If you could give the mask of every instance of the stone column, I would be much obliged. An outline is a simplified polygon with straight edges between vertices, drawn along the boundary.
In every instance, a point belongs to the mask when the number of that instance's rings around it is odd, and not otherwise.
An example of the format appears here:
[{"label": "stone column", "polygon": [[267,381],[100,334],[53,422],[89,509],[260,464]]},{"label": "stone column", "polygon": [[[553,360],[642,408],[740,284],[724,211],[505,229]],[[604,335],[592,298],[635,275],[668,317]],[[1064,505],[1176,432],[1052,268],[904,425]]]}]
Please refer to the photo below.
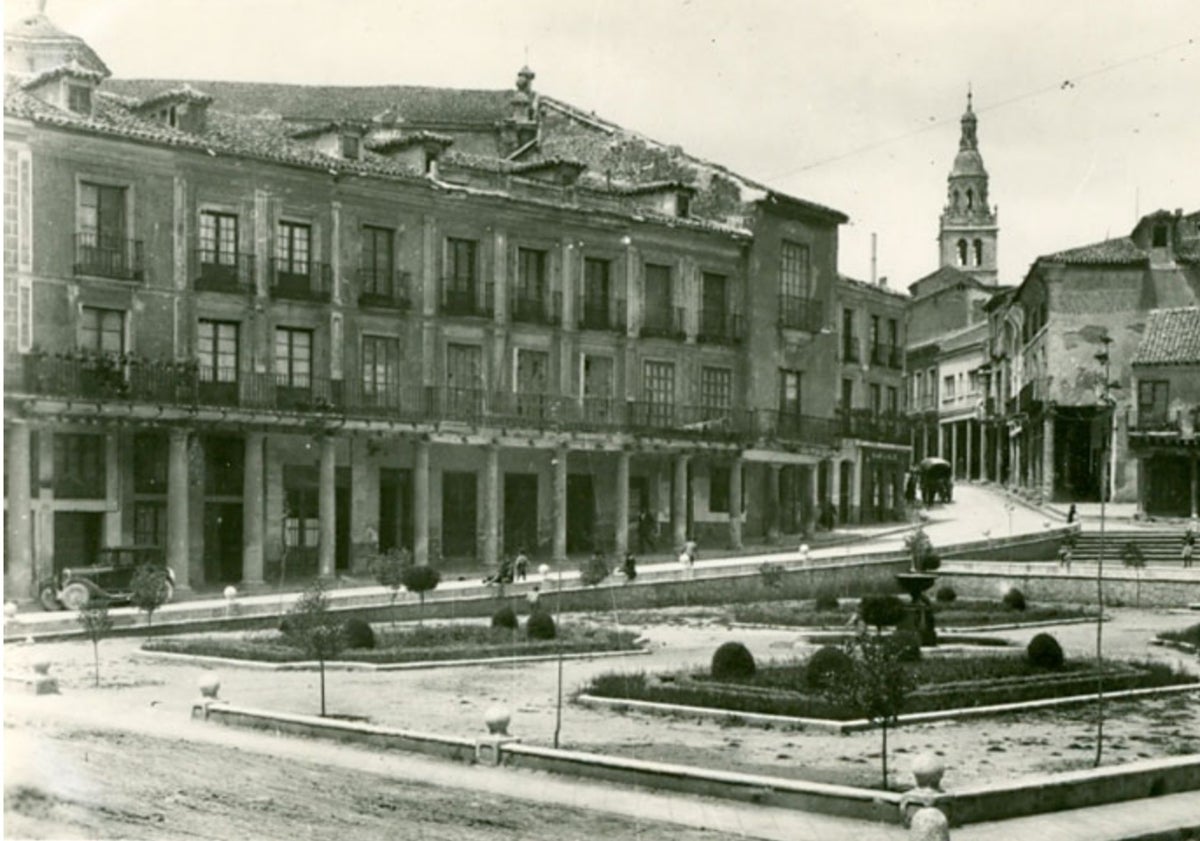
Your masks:
[{"label": "stone column", "polygon": [[1140,458],[1135,461],[1137,467],[1136,476],[1136,492],[1135,517],[1140,518],[1145,514],[1146,490],[1146,460]]},{"label": "stone column", "polygon": [[244,441],[243,510],[243,547],[242,580],[244,584],[262,584],[264,579],[264,469],[263,456],[265,435],[261,432],[252,431],[246,433]]},{"label": "stone column", "polygon": [[729,482],[729,510],[730,548],[737,550],[743,547],[742,521],[742,482],[743,460],[736,457],[730,467]]},{"label": "stone column", "polygon": [[37,597],[33,562],[30,458],[31,433],[27,423],[16,422],[9,426],[7,433],[7,457],[5,472],[7,477],[8,505],[6,515],[6,551],[9,571],[6,576],[6,590],[14,600]]},{"label": "stone column", "polygon": [[674,495],[672,507],[672,518],[674,546],[677,551],[688,540],[687,527],[687,505],[689,489],[688,474],[688,468],[689,456],[681,454],[677,456],[674,462]]},{"label": "stone column", "polygon": [[863,455],[861,449],[855,461],[850,463],[850,509],[848,513],[848,521],[856,523],[861,520],[861,495],[862,487]]},{"label": "stone column", "polygon": [[830,503],[836,513],[834,527],[840,524],[842,518],[841,501],[841,466],[842,462],[838,459],[834,459],[829,462],[830,468],[829,481],[828,485],[829,491]]},{"label": "stone column", "polygon": [[617,455],[615,506],[615,552],[619,562],[628,550],[628,527],[629,487],[631,454],[625,450],[620,450]]},{"label": "stone column", "polygon": [[965,478],[969,481],[975,478],[972,467],[975,431],[975,421],[971,420],[967,420],[964,424],[964,430],[966,434],[965,473]]},{"label": "stone column", "polygon": [[958,471],[957,457],[958,449],[958,422],[950,423],[950,456],[949,460],[952,468],[952,478],[957,481],[960,477]]},{"label": "stone column", "polygon": [[989,422],[985,420],[979,424],[980,444],[980,455],[979,460],[980,466],[979,479],[985,481],[989,479],[989,436],[988,432],[989,426]]},{"label": "stone column", "polygon": [[566,500],[568,469],[568,449],[564,446],[558,446],[555,451],[554,462],[553,505],[554,521],[552,549],[552,560],[557,563],[565,562],[567,558],[567,504]]},{"label": "stone column", "polygon": [[186,430],[174,428],[169,433],[168,487],[167,504],[167,563],[175,575],[175,588],[180,591],[190,588],[189,507],[189,437]]},{"label": "stone column", "polygon": [[497,567],[499,560],[499,537],[501,493],[499,470],[499,444],[490,444],[485,449],[484,524],[483,562],[489,568]]},{"label": "stone column", "polygon": [[767,521],[767,536],[769,541],[774,542],[778,540],[780,535],[780,504],[779,500],[780,492],[780,480],[781,464],[768,464],[767,481],[766,517]]},{"label": "stone column", "polygon": [[937,457],[938,457],[951,461],[951,459],[946,459],[947,455],[945,445],[945,425],[939,421],[937,425]]},{"label": "stone column", "polygon": [[416,564],[425,565],[429,564],[429,509],[430,477],[430,444],[424,440],[418,440],[415,446],[415,453],[413,479],[413,503],[414,560]]},{"label": "stone column", "polygon": [[806,505],[807,509],[805,526],[806,530],[815,532],[817,520],[819,519],[819,463],[814,463],[808,466],[807,500]]},{"label": "stone column", "polygon": [[321,578],[331,578],[335,576],[336,508],[336,486],[335,482],[336,460],[336,438],[331,435],[323,435],[320,440],[319,471],[319,524],[318,573]]},{"label": "stone column", "polygon": [[1195,519],[1200,516],[1200,478],[1200,459],[1193,457],[1191,461],[1190,504],[1190,514],[1191,518]]},{"label": "stone column", "polygon": [[1043,420],[1042,463],[1041,477],[1042,481],[1041,491],[1045,501],[1050,501],[1053,495],[1054,479],[1055,446],[1054,435],[1054,418],[1052,412],[1048,412]]}]

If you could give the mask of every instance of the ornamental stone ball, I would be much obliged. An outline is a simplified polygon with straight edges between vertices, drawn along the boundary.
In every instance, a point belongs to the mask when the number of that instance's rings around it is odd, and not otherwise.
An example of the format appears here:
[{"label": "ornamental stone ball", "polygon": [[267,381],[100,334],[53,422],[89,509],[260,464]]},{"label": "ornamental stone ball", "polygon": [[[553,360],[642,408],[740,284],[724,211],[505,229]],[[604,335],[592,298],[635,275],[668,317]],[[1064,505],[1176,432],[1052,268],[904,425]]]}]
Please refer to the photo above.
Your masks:
[{"label": "ornamental stone ball", "polygon": [[809,560],[810,547],[806,544],[801,544],[799,547],[799,552],[803,560]]},{"label": "ornamental stone ball", "polygon": [[485,710],[484,719],[489,733],[495,735],[508,735],[507,729],[511,720],[511,712],[504,706],[498,704],[489,707]]},{"label": "ornamental stone ball", "polygon": [[538,572],[542,579],[545,580],[550,572],[550,568],[548,564],[544,563],[539,565]]},{"label": "ornamental stone ball", "polygon": [[202,697],[206,699],[216,700],[221,683],[219,675],[215,672],[210,671],[203,674],[197,681],[197,685]]},{"label": "ornamental stone ball", "polygon": [[18,607],[15,602],[10,601],[5,603],[4,608],[4,614],[6,619],[9,620],[13,619],[17,615]]},{"label": "ornamental stone ball", "polygon": [[230,585],[224,589],[223,594],[224,597],[227,602],[232,602],[237,598],[238,592],[236,586]]},{"label": "ornamental stone ball", "polygon": [[910,827],[909,841],[949,841],[950,837],[947,818],[939,809],[928,807],[919,810],[913,815]]},{"label": "ornamental stone ball", "polygon": [[929,752],[924,752],[915,757],[912,764],[912,771],[917,787],[941,791],[940,784],[945,771],[945,764],[941,757]]}]

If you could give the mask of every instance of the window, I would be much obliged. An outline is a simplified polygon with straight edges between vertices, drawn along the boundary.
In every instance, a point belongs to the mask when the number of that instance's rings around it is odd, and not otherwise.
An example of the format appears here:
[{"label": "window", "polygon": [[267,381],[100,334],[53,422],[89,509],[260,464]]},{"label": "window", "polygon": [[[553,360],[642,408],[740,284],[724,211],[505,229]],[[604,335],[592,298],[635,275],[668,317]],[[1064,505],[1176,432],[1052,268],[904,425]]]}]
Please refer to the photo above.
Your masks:
[{"label": "window", "polygon": [[974,192],[972,188],[968,188],[966,192],[966,206],[967,210],[973,209],[974,205]]},{"label": "window", "polygon": [[82,114],[90,114],[92,110],[92,92],[90,87],[82,85],[67,84],[68,98],[68,110]]},{"label": "window", "polygon": [[531,305],[536,308],[541,308],[545,299],[546,271],[546,252],[527,248],[518,248],[518,270],[516,294],[519,314],[523,304]]},{"label": "window", "polygon": [[673,326],[672,319],[672,275],[670,266],[647,264],[645,268],[644,285],[644,324],[651,335],[663,335],[671,332]]},{"label": "window", "polygon": [[887,411],[889,415],[896,416],[899,411],[899,398],[898,389],[893,386],[887,386]]},{"label": "window", "polygon": [[604,329],[609,326],[610,314],[610,261],[596,258],[584,258],[584,298],[582,314],[583,326],[595,329]]},{"label": "window", "polygon": [[846,307],[843,311],[842,321],[843,361],[854,362],[859,359],[857,338],[855,334],[855,311]]},{"label": "window", "polygon": [[784,296],[800,299],[807,299],[811,296],[810,281],[809,251],[808,246],[787,241],[782,241],[781,246],[781,292]]},{"label": "window", "polygon": [[1168,420],[1169,406],[1169,383],[1165,381],[1139,381],[1138,386],[1138,419],[1139,425],[1164,423]]},{"label": "window", "polygon": [[1165,248],[1168,244],[1168,230],[1166,224],[1156,224],[1152,230],[1152,247],[1159,248]]},{"label": "window", "polygon": [[399,340],[395,338],[365,335],[362,338],[362,377],[363,395],[368,398],[378,398],[395,390],[398,383]]},{"label": "window", "polygon": [[447,242],[447,287],[456,292],[473,296],[476,284],[477,260],[477,241],[471,240],[449,238]]},{"label": "window", "polygon": [[690,214],[690,196],[685,193],[679,193],[676,197],[676,216],[680,218],[688,218]]},{"label": "window", "polygon": [[79,230],[89,245],[101,249],[123,248],[126,234],[126,188],[83,182],[80,188]]},{"label": "window", "polygon": [[362,226],[362,286],[361,291],[369,294],[390,296],[392,292],[392,282],[394,255],[394,230],[372,226]]},{"label": "window", "polygon": [[289,465],[284,465],[285,510],[284,529],[284,544],[290,548],[317,548],[319,541],[319,494],[315,468]]},{"label": "window", "polygon": [[481,410],[483,374],[481,346],[451,343],[447,347],[446,382],[447,390],[447,409],[451,417],[476,417]]},{"label": "window", "polygon": [[543,417],[548,408],[547,395],[549,391],[549,354],[543,351],[520,348],[516,350],[514,389],[517,395],[518,413],[523,417]]},{"label": "window", "polygon": [[205,264],[214,264],[222,266],[233,266],[237,264],[238,246],[238,219],[236,215],[211,211],[203,211],[200,215],[200,263]]},{"label": "window", "polygon": [[848,413],[853,407],[853,380],[846,378],[841,381],[841,391],[840,406],[843,413]]},{"label": "window", "polygon": [[590,420],[607,420],[611,411],[614,389],[614,362],[612,357],[588,355],[584,355],[582,361],[581,390],[585,417]]},{"label": "window", "polygon": [[731,468],[727,467],[714,465],[709,468],[709,503],[708,508],[711,513],[728,513],[730,509],[729,504],[730,498],[729,494],[730,484]]},{"label": "window", "polygon": [[793,415],[802,415],[802,372],[791,370],[780,370],[780,394],[779,409],[782,414]]},{"label": "window", "polygon": [[104,499],[106,495],[106,438],[101,435],[77,434],[55,434],[53,439],[54,475],[54,497],[62,499]]},{"label": "window", "polygon": [[343,159],[358,160],[360,153],[360,137],[350,134],[343,134],[341,137],[341,151]]},{"label": "window", "polygon": [[151,433],[136,434],[134,440],[133,463],[134,489],[135,494],[163,494],[167,493],[168,469],[168,449],[167,440],[164,435]]},{"label": "window", "polygon": [[869,341],[872,352],[872,364],[880,364],[883,362],[881,351],[880,338],[880,317],[877,315],[870,315],[870,326]]},{"label": "window", "polygon": [[312,230],[310,225],[280,220],[277,225],[275,248],[276,253],[277,269],[280,273],[307,276],[310,272],[311,242]]},{"label": "window", "polygon": [[973,241],[974,263],[975,266],[981,266],[983,261],[983,244],[980,239],[976,239]]},{"label": "window", "polygon": [[955,378],[951,375],[943,377],[942,400],[944,403],[953,402],[955,395]]},{"label": "window", "polygon": [[[720,412],[728,411],[732,405],[732,370],[728,368],[708,367],[703,367],[701,371],[700,394],[701,406],[705,409]],[[706,415],[712,413],[706,410]]]},{"label": "window", "polygon": [[[897,351],[899,347],[898,324],[897,319],[888,319],[888,346],[893,352]],[[893,359],[893,367],[899,367],[898,360]]]},{"label": "window", "polygon": [[311,387],[313,334],[311,330],[282,327],[277,327],[275,333],[275,369],[277,385],[294,388],[307,388]]},{"label": "window", "polygon": [[198,357],[201,381],[232,383],[237,381],[238,355],[238,323],[207,320],[203,319],[198,322]]},{"label": "window", "polygon": [[81,312],[79,346],[81,350],[106,354],[122,354],[124,350],[124,311],[84,306]]},{"label": "window", "polygon": [[134,541],[136,545],[165,547],[167,526],[166,527],[167,507],[164,501],[135,501],[134,506]]},{"label": "window", "polygon": [[958,266],[963,267],[967,266],[968,252],[968,246],[965,239],[958,240],[956,245],[957,255],[957,262]]},{"label": "window", "polygon": [[643,370],[643,390],[647,406],[647,422],[651,425],[663,426],[669,423],[672,419],[675,396],[675,368],[673,363],[645,360]]},{"label": "window", "polygon": [[882,409],[881,388],[879,384],[870,384],[870,407],[873,415],[877,416],[881,414]]},{"label": "window", "polygon": [[702,336],[713,337],[724,337],[727,331],[727,293],[728,283],[725,275],[705,272],[702,276],[702,303],[700,332]]}]

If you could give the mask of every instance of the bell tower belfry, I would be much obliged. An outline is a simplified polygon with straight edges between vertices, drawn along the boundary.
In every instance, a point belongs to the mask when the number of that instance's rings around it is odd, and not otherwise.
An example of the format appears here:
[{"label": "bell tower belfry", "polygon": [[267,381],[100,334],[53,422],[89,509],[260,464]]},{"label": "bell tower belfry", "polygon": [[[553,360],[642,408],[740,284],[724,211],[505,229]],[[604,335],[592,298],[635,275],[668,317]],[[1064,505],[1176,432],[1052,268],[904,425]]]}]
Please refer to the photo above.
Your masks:
[{"label": "bell tower belfry", "polygon": [[940,266],[951,266],[975,277],[982,283],[995,286],[998,281],[997,263],[998,209],[988,204],[988,175],[978,148],[977,119],[972,107],[972,93],[968,90],[966,110],[962,116],[959,149],[949,176],[947,204],[940,218],[939,244]]}]

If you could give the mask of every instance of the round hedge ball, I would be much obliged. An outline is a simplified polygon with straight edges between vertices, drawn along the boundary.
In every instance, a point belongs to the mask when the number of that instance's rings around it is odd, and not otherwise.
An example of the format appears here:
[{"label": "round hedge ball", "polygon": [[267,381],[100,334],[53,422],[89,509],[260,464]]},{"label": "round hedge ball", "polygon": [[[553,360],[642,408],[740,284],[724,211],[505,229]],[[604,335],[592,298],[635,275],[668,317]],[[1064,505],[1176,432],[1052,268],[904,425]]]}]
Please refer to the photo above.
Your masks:
[{"label": "round hedge ball", "polygon": [[553,640],[556,636],[556,627],[552,616],[545,611],[537,610],[526,619],[526,637],[532,640]]},{"label": "round hedge ball", "polygon": [[1064,653],[1061,646],[1053,636],[1047,633],[1038,633],[1030,642],[1026,651],[1028,660],[1032,666],[1047,669],[1060,669],[1064,663]]},{"label": "round hedge ball", "polygon": [[518,626],[518,620],[515,612],[511,606],[505,605],[497,610],[492,616],[490,625],[494,628],[502,628],[511,630],[515,630]]},{"label": "round hedge ball", "polygon": [[748,680],[753,677],[756,671],[756,666],[753,656],[742,643],[730,641],[723,644],[716,650],[713,656],[711,666],[711,674],[714,679],[725,681],[739,681]]},{"label": "round hedge ball", "polygon": [[342,626],[343,639],[347,648],[354,649],[374,649],[376,645],[375,635],[369,623],[359,618],[351,618],[346,620]]},{"label": "round hedge ball", "polygon": [[1010,588],[1004,595],[1002,600],[1005,607],[1011,610],[1022,611],[1026,610],[1026,599],[1022,592],[1016,588]]},{"label": "round hedge ball", "polygon": [[826,646],[817,650],[809,659],[805,668],[805,681],[810,688],[819,690],[828,688],[842,675],[849,671],[852,666],[852,660],[846,652],[839,648],[831,646]]}]

